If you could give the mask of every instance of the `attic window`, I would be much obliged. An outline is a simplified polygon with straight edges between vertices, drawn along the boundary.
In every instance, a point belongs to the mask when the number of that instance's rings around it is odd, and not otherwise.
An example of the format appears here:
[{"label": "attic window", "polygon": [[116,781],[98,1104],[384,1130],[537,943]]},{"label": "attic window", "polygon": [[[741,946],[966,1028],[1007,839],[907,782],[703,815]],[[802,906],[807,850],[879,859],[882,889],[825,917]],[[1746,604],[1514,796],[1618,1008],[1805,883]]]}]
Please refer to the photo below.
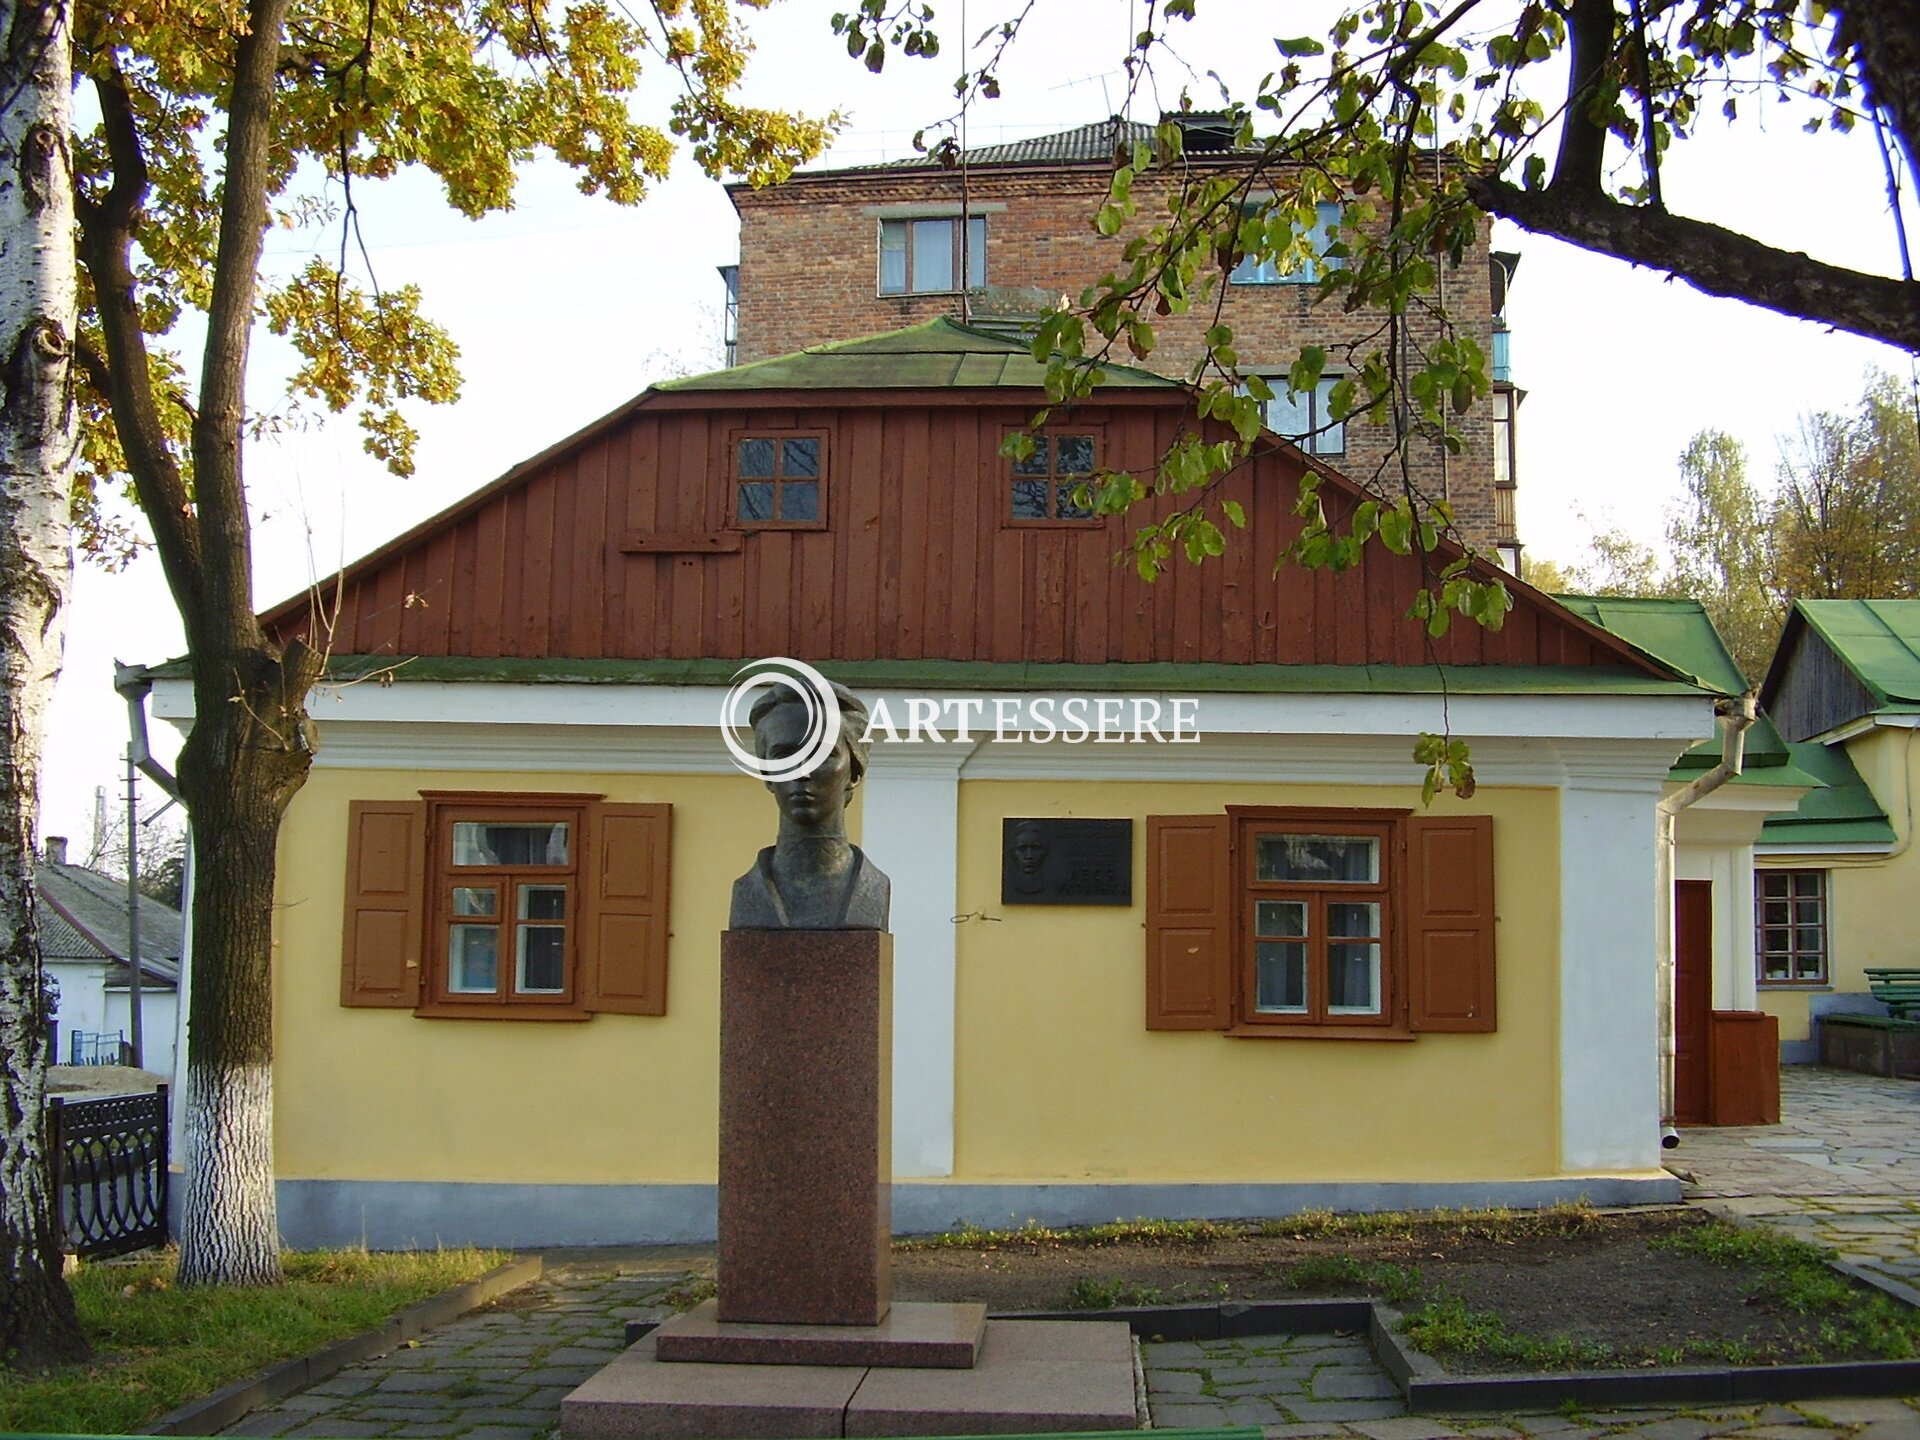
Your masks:
[{"label": "attic window", "polygon": [[1010,461],[1010,519],[1015,522],[1102,522],[1092,509],[1079,502],[1083,488],[1092,484],[1098,460],[1096,434],[1047,431],[1034,435],[1034,448],[1030,456]]},{"label": "attic window", "polygon": [[730,449],[734,524],[744,527],[825,528],[825,432],[810,432],[743,432],[735,435]]}]

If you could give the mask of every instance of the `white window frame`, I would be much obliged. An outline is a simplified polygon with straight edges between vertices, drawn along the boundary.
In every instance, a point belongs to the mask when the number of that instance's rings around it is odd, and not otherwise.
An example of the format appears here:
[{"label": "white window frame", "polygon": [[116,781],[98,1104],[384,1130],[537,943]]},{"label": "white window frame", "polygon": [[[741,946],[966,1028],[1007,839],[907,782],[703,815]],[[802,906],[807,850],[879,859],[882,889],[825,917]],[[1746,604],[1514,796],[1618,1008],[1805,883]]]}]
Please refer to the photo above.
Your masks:
[{"label": "white window frame", "polygon": [[[962,289],[979,289],[987,283],[987,235],[985,215],[974,213],[964,217],[967,228],[964,261],[967,272],[965,285],[958,283],[963,262],[961,215],[926,217],[882,217],[878,224],[876,293],[883,296],[901,296],[956,293]],[[952,259],[949,271],[945,276],[922,276],[916,263],[916,227],[945,227],[949,232]],[[899,255],[900,283],[889,285],[888,255]]]},{"label": "white window frame", "polygon": [[[1832,946],[1831,871],[1813,867],[1757,869],[1755,873],[1755,930],[1754,947],[1757,983],[1762,989],[1773,987],[1823,987],[1832,984]],[[1808,899],[1818,902],[1819,943],[1817,973],[1799,974],[1800,961],[1814,952],[1803,949],[1797,940],[1800,930],[1812,927],[1795,913]],[[1766,906],[1785,900],[1789,906],[1787,925],[1768,924]],[[1785,951],[1769,951],[1766,932],[1785,928],[1789,938]],[[1810,897],[1798,895],[1794,877],[1817,876],[1818,894]],[[1767,974],[1769,958],[1777,956],[1786,962],[1787,975],[1774,977]],[[1785,879],[1787,892],[1784,896],[1770,896],[1766,893],[1767,881]]]},{"label": "white window frame", "polygon": [[1316,204],[1316,221],[1309,235],[1309,257],[1296,268],[1282,272],[1275,257],[1245,256],[1228,277],[1233,285],[1286,285],[1315,283],[1320,279],[1323,267],[1330,270],[1344,268],[1342,258],[1326,254],[1338,235],[1343,216],[1343,206],[1337,202],[1322,201]]}]

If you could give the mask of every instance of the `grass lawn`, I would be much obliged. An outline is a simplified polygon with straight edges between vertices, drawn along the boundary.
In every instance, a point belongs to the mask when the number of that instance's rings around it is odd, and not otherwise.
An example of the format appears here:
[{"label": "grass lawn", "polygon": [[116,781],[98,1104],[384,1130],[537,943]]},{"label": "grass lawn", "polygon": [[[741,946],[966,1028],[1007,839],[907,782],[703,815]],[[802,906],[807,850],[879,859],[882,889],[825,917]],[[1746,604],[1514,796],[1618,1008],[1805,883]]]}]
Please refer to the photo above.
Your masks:
[{"label": "grass lawn", "polygon": [[174,1257],[86,1265],[68,1282],[97,1358],[87,1365],[34,1374],[0,1370],[0,1432],[107,1434],[135,1433],[162,1414],[265,1367],[374,1327],[407,1306],[483,1274],[508,1258],[497,1251],[462,1249],[392,1254],[346,1251],[289,1254],[283,1258],[287,1283],[278,1288],[173,1288]]}]

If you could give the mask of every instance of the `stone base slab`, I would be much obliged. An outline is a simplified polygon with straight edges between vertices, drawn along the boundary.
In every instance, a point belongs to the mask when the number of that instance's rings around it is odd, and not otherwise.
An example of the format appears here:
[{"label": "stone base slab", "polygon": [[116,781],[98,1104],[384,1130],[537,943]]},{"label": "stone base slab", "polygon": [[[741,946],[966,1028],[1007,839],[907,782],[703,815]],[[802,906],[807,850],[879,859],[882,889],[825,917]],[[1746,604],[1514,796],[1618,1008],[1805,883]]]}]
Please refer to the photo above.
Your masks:
[{"label": "stone base slab", "polygon": [[895,1303],[877,1326],[739,1323],[719,1320],[717,1303],[709,1299],[690,1311],[661,1323],[653,1333],[657,1357],[664,1362],[697,1362],[953,1369],[971,1368],[976,1362],[987,1319],[984,1304]]},{"label": "stone base slab", "polygon": [[650,1334],[561,1402],[562,1440],[807,1440],[812,1437],[937,1436],[1114,1430],[1136,1428],[1131,1341],[1127,1324],[1113,1321],[989,1321],[973,1369],[690,1363],[662,1361]]}]

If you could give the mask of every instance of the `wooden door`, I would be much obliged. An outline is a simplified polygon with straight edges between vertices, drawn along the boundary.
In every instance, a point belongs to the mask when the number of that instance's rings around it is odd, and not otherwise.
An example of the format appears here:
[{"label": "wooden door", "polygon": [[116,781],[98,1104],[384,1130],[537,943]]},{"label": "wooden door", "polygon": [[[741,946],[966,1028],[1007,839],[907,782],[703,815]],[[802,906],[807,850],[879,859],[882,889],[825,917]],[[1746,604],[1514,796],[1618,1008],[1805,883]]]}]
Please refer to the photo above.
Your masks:
[{"label": "wooden door", "polygon": [[1675,1125],[1697,1125],[1710,1123],[1709,1032],[1711,1022],[1713,933],[1711,881],[1675,881],[1674,1080]]}]

